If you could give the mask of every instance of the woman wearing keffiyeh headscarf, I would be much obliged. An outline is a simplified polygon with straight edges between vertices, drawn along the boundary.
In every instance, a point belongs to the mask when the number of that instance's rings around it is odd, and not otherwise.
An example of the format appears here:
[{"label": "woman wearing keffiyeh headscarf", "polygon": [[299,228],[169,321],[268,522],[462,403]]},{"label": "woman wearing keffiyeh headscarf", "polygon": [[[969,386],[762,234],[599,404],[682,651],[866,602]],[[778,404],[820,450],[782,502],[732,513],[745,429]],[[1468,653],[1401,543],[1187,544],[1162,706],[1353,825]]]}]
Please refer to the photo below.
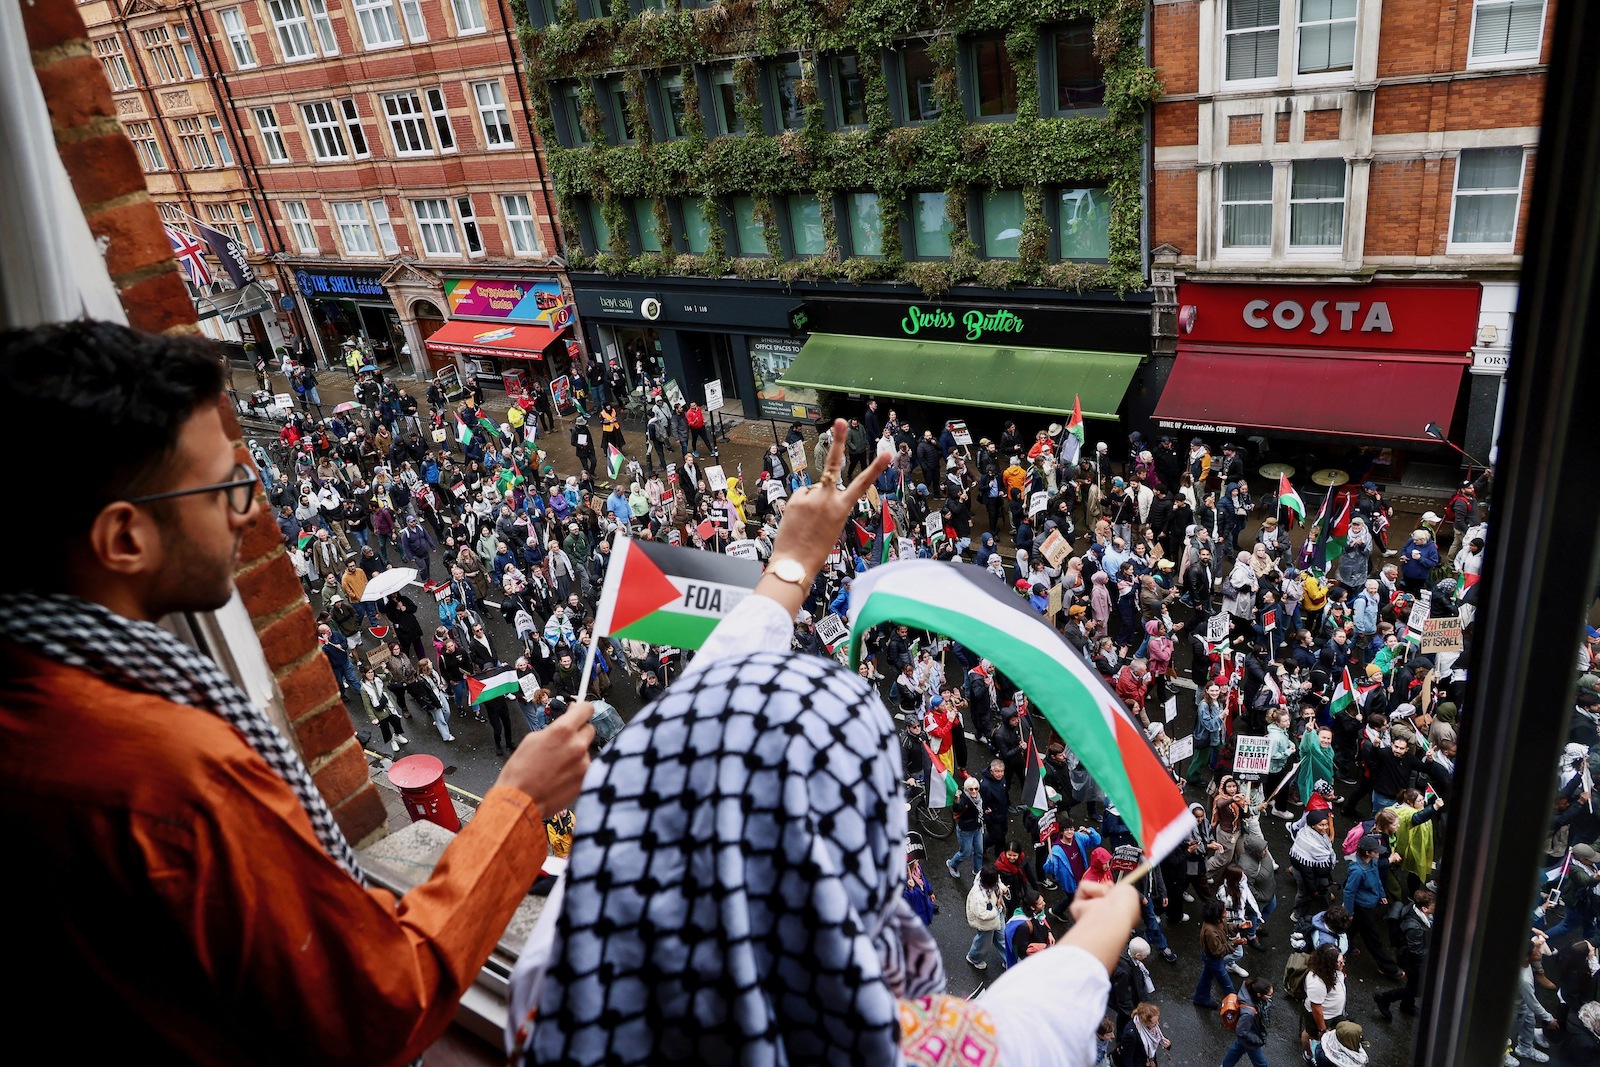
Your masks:
[{"label": "woman wearing keffiyeh headscarf", "polygon": [[1137,894],[1128,886],[1080,890],[1076,925],[1055,947],[1026,958],[975,1001],[946,997],[939,950],[904,899],[906,819],[894,723],[869,683],[830,660],[790,653],[794,616],[856,499],[889,462],[883,454],[843,493],[836,489],[847,427],[839,421],[821,484],[797,493],[779,530],[772,564],[756,589],[719,625],[685,673],[630,725],[591,769],[575,811],[581,827],[562,886],[552,895],[513,977],[512,1047],[525,1044],[528,1064],[945,1064],[959,1052],[972,1064],[1089,1064],[1113,967],[1137,913]]}]

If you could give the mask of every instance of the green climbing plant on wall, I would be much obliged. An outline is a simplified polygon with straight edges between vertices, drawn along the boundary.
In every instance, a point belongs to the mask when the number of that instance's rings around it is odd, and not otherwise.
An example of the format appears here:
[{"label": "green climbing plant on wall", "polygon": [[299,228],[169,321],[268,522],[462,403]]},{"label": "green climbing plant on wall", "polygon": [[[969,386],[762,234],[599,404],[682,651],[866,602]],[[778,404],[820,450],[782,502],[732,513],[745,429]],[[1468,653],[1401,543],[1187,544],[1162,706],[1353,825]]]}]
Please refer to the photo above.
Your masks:
[{"label": "green climbing plant on wall", "polygon": [[[539,131],[548,152],[571,267],[615,274],[718,276],[782,280],[903,281],[933,295],[958,284],[1128,289],[1142,288],[1140,246],[1145,111],[1162,90],[1143,53],[1143,0],[725,0],[689,10],[670,0],[666,10],[633,14],[626,0],[593,3],[606,16],[580,20],[576,2],[562,0],[554,24],[529,26],[523,3],[514,3]],[[1037,58],[1050,26],[1092,18],[1095,55],[1104,68],[1104,109],[1092,115],[1054,117],[1042,105]],[[1052,261],[1046,188],[1105,187],[1111,203],[1107,262]],[[972,122],[962,102],[958,39],[971,34],[1000,34],[1015,74],[1016,117],[1002,121]],[[926,41],[936,71],[931,91],[941,110],[936,120],[895,127],[890,95],[896,91],[877,58],[907,39]],[[987,189],[1022,189],[1024,214],[1016,258],[986,259],[968,229],[967,203]],[[943,191],[951,229],[949,258],[921,259],[908,256],[899,231],[908,196],[918,191]],[[827,57],[852,51],[859,59],[866,125],[832,130],[819,83],[828,77]],[[799,128],[766,135],[762,61],[799,56],[801,75],[794,91],[804,118]],[[877,193],[882,236],[881,255],[845,257],[834,197],[855,192]],[[777,206],[792,195],[817,197],[825,240],[819,255],[785,259]],[[732,65],[734,111],[745,133],[721,137],[708,121],[693,66],[715,63]],[[675,140],[652,136],[648,99],[661,71],[682,70],[683,130]],[[609,145],[593,81],[621,74],[633,143]],[[585,145],[565,148],[558,142],[552,83],[576,83]],[[750,254],[724,226],[725,207],[731,197],[752,197],[766,255]],[[645,200],[654,216],[662,251],[641,252],[628,246],[630,201]],[[698,202],[706,225],[703,251],[692,251],[667,204]],[[584,248],[577,219],[590,202],[597,206],[612,238],[605,249]]]}]

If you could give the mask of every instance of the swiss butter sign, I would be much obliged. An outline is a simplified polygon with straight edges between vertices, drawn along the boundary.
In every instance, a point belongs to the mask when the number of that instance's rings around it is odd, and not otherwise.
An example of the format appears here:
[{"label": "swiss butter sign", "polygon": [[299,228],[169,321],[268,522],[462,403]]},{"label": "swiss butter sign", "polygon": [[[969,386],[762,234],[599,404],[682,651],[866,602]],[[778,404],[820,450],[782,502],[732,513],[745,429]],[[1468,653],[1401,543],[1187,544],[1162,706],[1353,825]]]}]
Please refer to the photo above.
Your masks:
[{"label": "swiss butter sign", "polygon": [[1380,283],[1343,286],[1284,286],[1268,284],[1186,284],[1179,285],[1179,340],[1186,343],[1243,344],[1263,346],[1453,353],[1464,357],[1475,345],[1480,297],[1478,284],[1421,285]]}]

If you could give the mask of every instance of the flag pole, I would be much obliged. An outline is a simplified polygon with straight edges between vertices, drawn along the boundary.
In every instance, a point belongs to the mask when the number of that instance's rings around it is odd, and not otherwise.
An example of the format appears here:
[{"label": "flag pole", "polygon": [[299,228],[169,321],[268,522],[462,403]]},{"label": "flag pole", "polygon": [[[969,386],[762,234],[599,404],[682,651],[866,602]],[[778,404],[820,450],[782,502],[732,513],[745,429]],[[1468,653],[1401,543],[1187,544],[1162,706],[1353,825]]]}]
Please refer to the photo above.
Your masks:
[{"label": "flag pole", "polygon": [[580,682],[576,696],[576,702],[582,702],[586,699],[587,689],[591,679],[596,657],[598,637],[592,633],[580,678]]}]

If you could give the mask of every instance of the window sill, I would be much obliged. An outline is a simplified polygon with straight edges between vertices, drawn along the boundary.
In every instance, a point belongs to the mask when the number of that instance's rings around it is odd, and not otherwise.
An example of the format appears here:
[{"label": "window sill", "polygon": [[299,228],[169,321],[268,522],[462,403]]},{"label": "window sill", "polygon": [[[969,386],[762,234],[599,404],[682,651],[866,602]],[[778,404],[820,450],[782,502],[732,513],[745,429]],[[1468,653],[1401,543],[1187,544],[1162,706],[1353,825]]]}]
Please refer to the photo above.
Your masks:
[{"label": "window sill", "polygon": [[1468,58],[1464,69],[1470,71],[1479,71],[1494,72],[1540,65],[1540,58],[1538,53],[1520,56],[1500,56],[1473,58]]},{"label": "window sill", "polygon": [[1445,255],[1476,256],[1501,256],[1515,253],[1515,241],[1507,243],[1499,244],[1447,244]]}]

